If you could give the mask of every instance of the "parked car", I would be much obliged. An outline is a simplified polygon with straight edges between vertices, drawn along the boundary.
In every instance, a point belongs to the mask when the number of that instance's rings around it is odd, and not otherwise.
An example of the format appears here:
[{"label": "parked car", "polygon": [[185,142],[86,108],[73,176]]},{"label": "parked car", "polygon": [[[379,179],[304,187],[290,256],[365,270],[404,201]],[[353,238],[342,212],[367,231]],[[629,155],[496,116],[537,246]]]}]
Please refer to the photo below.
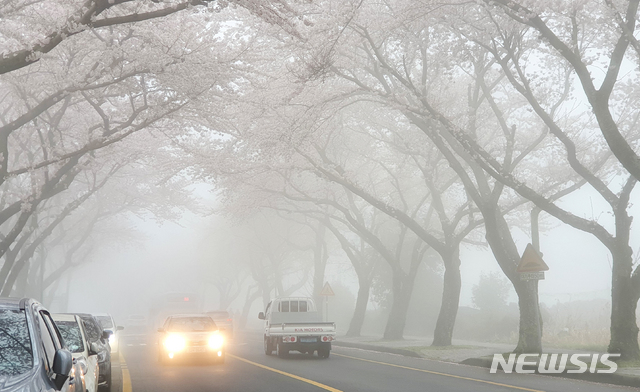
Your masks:
[{"label": "parked car", "polygon": [[105,331],[96,317],[90,314],[84,313],[74,313],[81,318],[84,323],[85,332],[91,345],[95,345],[95,347],[98,357],[99,372],[98,377],[98,387],[101,392],[110,392],[111,388],[111,351],[108,340],[110,335],[110,331]]},{"label": "parked car", "polygon": [[85,392],[75,389],[76,376],[71,352],[64,347],[64,341],[50,314],[41,304],[34,300],[26,298],[20,299],[2,297],[0,301],[0,354],[0,390],[8,392],[14,391],[27,392],[46,391]]},{"label": "parked car", "polygon": [[79,365],[81,369],[81,375],[84,379],[85,385],[82,390],[90,392],[97,392],[99,375],[98,354],[99,349],[96,345],[89,342],[82,319],[76,315],[53,314],[52,317],[73,357]]},{"label": "parked car", "polygon": [[201,314],[196,314],[192,315],[174,315],[167,318],[162,328],[157,329],[159,333],[158,346],[158,359],[161,364],[167,364],[185,358],[208,360],[223,363],[225,358],[225,350],[224,337],[219,331],[214,321],[208,316]]},{"label": "parked car", "polygon": [[283,357],[288,355],[290,351],[297,351],[308,354],[313,354],[316,350],[320,358],[329,358],[332,342],[335,338],[336,332],[335,322],[321,322],[321,315],[317,312],[313,299],[304,297],[286,297],[274,299],[268,303],[265,312],[259,312],[258,318],[265,321],[264,330],[264,350],[266,355],[272,355],[275,349],[278,356]]},{"label": "parked car", "polygon": [[204,313],[208,316],[212,318],[222,334],[223,334],[228,341],[233,337],[233,320],[230,315],[228,311],[216,310],[218,311],[211,311]]},{"label": "parked car", "polygon": [[116,326],[113,318],[110,314],[104,313],[98,313],[93,315],[98,319],[104,330],[112,332],[109,338],[109,344],[111,348],[111,355],[118,354],[119,350],[120,331],[125,328],[122,326]]}]

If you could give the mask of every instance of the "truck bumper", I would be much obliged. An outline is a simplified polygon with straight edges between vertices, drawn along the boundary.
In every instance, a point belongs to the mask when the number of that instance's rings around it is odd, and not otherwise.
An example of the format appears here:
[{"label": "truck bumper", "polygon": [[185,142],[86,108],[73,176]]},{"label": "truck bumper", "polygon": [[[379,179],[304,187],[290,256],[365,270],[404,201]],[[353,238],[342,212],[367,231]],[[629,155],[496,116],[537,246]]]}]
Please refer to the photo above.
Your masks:
[{"label": "truck bumper", "polygon": [[312,352],[318,350],[331,350],[331,342],[316,342],[308,343],[298,342],[290,343],[284,342],[283,345],[286,349],[291,351],[308,352]]}]

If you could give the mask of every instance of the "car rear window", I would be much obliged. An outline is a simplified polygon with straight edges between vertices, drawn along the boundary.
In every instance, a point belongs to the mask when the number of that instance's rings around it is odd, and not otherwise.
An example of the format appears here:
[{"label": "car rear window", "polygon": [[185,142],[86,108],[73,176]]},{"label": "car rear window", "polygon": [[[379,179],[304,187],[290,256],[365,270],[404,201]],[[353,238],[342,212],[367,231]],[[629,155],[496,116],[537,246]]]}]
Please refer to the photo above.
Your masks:
[{"label": "car rear window", "polygon": [[217,327],[213,320],[209,317],[181,317],[177,318],[172,318],[168,327],[168,330],[172,332],[184,332],[207,331],[213,331],[217,329]]},{"label": "car rear window", "polygon": [[305,300],[285,300],[280,302],[279,307],[279,312],[308,312],[308,302]]},{"label": "car rear window", "polygon": [[62,336],[67,347],[71,352],[76,353],[84,351],[84,346],[83,342],[82,335],[79,324],[75,321],[55,321],[56,324]]},{"label": "car rear window", "polygon": [[98,320],[104,329],[108,329],[113,328],[113,325],[111,317],[107,316],[95,316]]},{"label": "car rear window", "polygon": [[0,309],[0,376],[11,376],[21,374],[30,370],[33,366],[33,355],[30,337],[25,312],[17,310]]}]

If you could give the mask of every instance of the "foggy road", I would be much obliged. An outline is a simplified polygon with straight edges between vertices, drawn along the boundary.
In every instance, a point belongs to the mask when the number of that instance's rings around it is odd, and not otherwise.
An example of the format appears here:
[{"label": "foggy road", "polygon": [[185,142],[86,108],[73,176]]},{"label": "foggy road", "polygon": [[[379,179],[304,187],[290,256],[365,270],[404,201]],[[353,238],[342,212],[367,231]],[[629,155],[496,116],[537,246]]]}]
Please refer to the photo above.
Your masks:
[{"label": "foggy road", "polygon": [[[254,333],[239,336],[228,345],[227,358],[224,365],[182,365],[162,366],[157,361],[154,336],[128,336],[123,339],[122,356],[125,361],[114,365],[114,392],[181,391],[294,391],[298,392],[331,391],[400,391],[404,392],[425,391],[443,392],[450,391],[547,391],[570,392],[631,391],[629,388],[533,375],[498,374],[490,375],[487,369],[405,357],[389,354],[335,347],[329,359],[293,354],[288,358],[269,357],[264,354],[260,335]],[[123,389],[120,366],[130,373],[130,387],[126,375]]]}]

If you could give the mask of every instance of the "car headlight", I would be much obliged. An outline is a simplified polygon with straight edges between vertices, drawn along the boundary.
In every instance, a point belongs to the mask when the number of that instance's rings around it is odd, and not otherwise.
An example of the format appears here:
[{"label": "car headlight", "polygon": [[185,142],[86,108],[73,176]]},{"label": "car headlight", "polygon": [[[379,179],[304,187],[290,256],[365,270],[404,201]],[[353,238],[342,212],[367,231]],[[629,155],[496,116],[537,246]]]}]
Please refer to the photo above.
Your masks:
[{"label": "car headlight", "polygon": [[82,358],[77,358],[77,362],[80,366],[83,375],[87,373],[88,367],[85,358],[80,357]]},{"label": "car headlight", "polygon": [[213,334],[209,339],[208,343],[211,348],[215,350],[217,350],[221,348],[224,342],[224,338],[219,334]]},{"label": "car headlight", "polygon": [[186,343],[185,339],[181,336],[177,335],[170,335],[165,339],[164,344],[168,351],[173,352],[177,352],[181,351],[185,348],[186,344]]},{"label": "car headlight", "polygon": [[98,356],[98,362],[101,363],[102,363],[106,361],[106,351],[103,350],[103,351],[98,352],[97,358]]}]

